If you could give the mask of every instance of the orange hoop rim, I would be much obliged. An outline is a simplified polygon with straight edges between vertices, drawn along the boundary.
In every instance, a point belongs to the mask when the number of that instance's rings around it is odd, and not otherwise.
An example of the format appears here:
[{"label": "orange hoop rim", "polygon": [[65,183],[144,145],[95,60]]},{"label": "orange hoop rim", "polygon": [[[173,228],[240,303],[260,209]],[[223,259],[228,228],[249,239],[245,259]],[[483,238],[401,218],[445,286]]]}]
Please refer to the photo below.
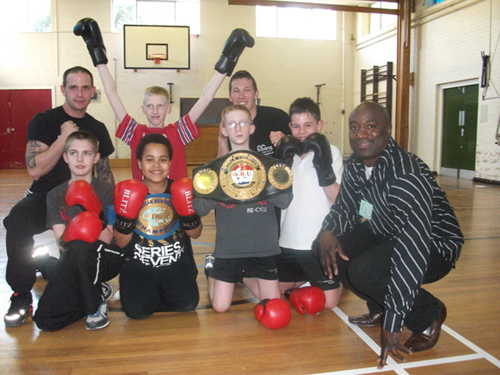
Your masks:
[{"label": "orange hoop rim", "polygon": [[166,54],[162,53],[152,53],[148,55],[149,60],[150,59],[153,59],[155,64],[160,64],[161,62],[161,60],[166,60],[167,56]]}]

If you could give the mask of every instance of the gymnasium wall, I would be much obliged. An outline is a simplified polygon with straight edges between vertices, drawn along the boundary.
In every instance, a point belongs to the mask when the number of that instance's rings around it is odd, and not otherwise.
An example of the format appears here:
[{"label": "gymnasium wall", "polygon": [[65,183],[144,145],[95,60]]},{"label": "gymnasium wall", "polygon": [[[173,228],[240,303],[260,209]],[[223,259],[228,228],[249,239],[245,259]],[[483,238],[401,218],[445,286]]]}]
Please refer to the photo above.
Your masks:
[{"label": "gymnasium wall", "polygon": [[[409,150],[420,156],[435,171],[439,171],[441,163],[442,117],[442,88],[464,84],[480,84],[482,69],[481,50],[492,56],[491,83],[484,100],[480,97],[484,91],[481,87],[478,108],[476,167],[475,177],[500,182],[500,146],[496,144],[495,136],[500,114],[500,0],[447,0],[428,9],[422,9],[421,2],[416,2],[417,9],[412,18],[411,53],[411,72],[414,72],[415,82],[410,91],[410,135]],[[385,58],[395,59],[396,40],[395,29],[390,29],[358,41],[355,54],[356,71],[376,65],[381,65]],[[359,79],[356,75],[353,87],[359,88]]]},{"label": "gymnasium wall", "polygon": [[[0,36],[0,49],[5,52],[0,55],[0,87],[51,86],[57,89],[56,106],[65,102],[59,90],[64,70],[75,65],[82,65],[90,69],[94,75],[97,89],[103,89],[82,38],[73,35],[72,30],[76,22],[83,17],[93,17],[99,24],[108,53],[110,71],[115,76],[120,96],[129,113],[139,121],[147,121],[140,108],[144,88],[153,85],[162,85],[168,88],[167,83],[172,82],[173,106],[171,115],[166,118],[171,123],[180,117],[180,98],[198,97],[214,73],[214,65],[228,36],[234,28],[245,28],[255,37],[255,8],[248,6],[229,6],[226,0],[201,0],[201,32],[199,36],[191,36],[191,70],[126,70],[123,66],[123,35],[111,33],[111,0],[53,0],[52,33],[11,33]],[[325,131],[331,142],[342,150],[342,105],[352,108],[352,95],[347,95],[346,104],[342,103],[342,79],[352,80],[352,62],[353,45],[349,45],[345,53],[349,54],[348,72],[341,76],[341,66],[343,53],[341,15],[339,13],[338,35],[339,39],[335,41],[312,41],[285,39],[256,38],[255,47],[244,51],[236,68],[249,70],[257,80],[262,105],[275,106],[287,111],[291,102],[298,97],[309,96],[316,100],[316,84],[323,84],[320,97],[322,116],[326,124]],[[105,123],[113,135],[116,125],[113,113],[103,91],[101,101],[90,105],[88,112]],[[129,148],[118,140],[117,154],[120,159],[129,157]],[[229,79],[225,79],[215,98],[227,98]],[[353,24],[352,15],[346,17]],[[346,86],[353,87],[350,81]]]},{"label": "gymnasium wall", "polygon": [[[122,101],[133,117],[145,122],[140,106],[144,89],[152,85],[165,85],[172,81],[173,109],[167,120],[173,122],[178,119],[180,98],[197,98],[214,73],[213,67],[230,32],[237,27],[245,28],[255,37],[255,11],[252,6],[229,6],[226,0],[201,0],[201,34],[197,37],[191,36],[191,69],[179,71],[171,70],[124,70],[123,65],[123,35],[111,33],[111,0],[52,0],[52,33],[0,33],[0,88],[52,87],[56,90],[55,105],[61,105],[64,100],[59,90],[64,70],[75,65],[85,65],[94,73],[97,89],[103,89],[82,39],[73,35],[72,28],[80,18],[89,17],[96,19],[100,26],[108,52],[109,67],[116,80]],[[245,50],[236,68],[249,70],[255,77],[259,87],[261,104],[279,107],[287,111],[290,103],[297,97],[308,96],[316,100],[317,90],[315,85],[322,84],[319,100],[327,136],[345,155],[351,152],[348,142],[347,118],[350,112],[359,101],[360,83],[360,70],[391,61],[396,62],[396,35],[394,27],[383,30],[375,35],[361,36],[359,30],[366,29],[366,15],[338,12],[337,41],[311,41],[288,39],[257,38],[254,48]],[[415,73],[415,81],[410,91],[410,138],[409,149],[424,159],[433,170],[439,171],[441,146],[441,102],[440,89],[443,85],[480,80],[482,62],[480,53],[497,47],[500,24],[500,0],[447,0],[426,10],[416,1],[417,10],[413,15],[411,71]],[[476,177],[500,182],[500,149],[494,138],[500,111],[500,99],[483,100],[479,99],[479,108]],[[106,124],[112,135],[117,124],[104,94],[100,101],[91,104],[88,111]],[[117,141],[117,152],[112,158],[126,159],[130,156],[128,147]],[[492,82],[500,89],[499,56],[492,68]],[[227,79],[216,94],[217,98],[228,97],[228,79]],[[490,86],[488,97],[499,96]]]}]

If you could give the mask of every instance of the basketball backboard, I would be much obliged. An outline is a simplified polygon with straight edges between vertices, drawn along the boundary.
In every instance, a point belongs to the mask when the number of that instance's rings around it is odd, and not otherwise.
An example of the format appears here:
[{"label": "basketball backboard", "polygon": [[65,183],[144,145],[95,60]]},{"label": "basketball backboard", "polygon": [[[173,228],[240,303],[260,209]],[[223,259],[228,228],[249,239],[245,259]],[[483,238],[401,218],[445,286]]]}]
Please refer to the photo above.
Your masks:
[{"label": "basketball backboard", "polygon": [[162,26],[140,25],[124,25],[124,69],[190,69],[190,51],[189,26]]}]

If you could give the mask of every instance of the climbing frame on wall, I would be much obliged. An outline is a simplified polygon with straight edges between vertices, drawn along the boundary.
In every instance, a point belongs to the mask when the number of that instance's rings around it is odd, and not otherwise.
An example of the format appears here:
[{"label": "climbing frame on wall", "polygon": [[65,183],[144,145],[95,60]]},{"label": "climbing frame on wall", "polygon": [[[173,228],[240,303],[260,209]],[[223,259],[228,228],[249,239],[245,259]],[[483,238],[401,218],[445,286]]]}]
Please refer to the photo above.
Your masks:
[{"label": "climbing frame on wall", "polygon": [[395,76],[393,73],[393,62],[387,62],[387,64],[383,66],[375,66],[371,69],[361,69],[361,95],[360,102],[367,101],[365,100],[372,101],[382,104],[387,110],[391,118],[392,116],[393,78],[395,81]]}]

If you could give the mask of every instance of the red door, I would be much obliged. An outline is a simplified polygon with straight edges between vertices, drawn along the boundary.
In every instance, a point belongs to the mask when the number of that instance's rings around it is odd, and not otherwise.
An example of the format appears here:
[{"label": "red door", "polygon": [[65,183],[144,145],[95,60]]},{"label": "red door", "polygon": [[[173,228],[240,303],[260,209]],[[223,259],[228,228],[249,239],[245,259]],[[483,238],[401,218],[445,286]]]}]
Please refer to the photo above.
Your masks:
[{"label": "red door", "polygon": [[18,169],[25,168],[25,156],[27,127],[30,121],[36,113],[52,108],[52,90],[48,89],[36,89],[32,90],[0,90],[0,169]]}]

